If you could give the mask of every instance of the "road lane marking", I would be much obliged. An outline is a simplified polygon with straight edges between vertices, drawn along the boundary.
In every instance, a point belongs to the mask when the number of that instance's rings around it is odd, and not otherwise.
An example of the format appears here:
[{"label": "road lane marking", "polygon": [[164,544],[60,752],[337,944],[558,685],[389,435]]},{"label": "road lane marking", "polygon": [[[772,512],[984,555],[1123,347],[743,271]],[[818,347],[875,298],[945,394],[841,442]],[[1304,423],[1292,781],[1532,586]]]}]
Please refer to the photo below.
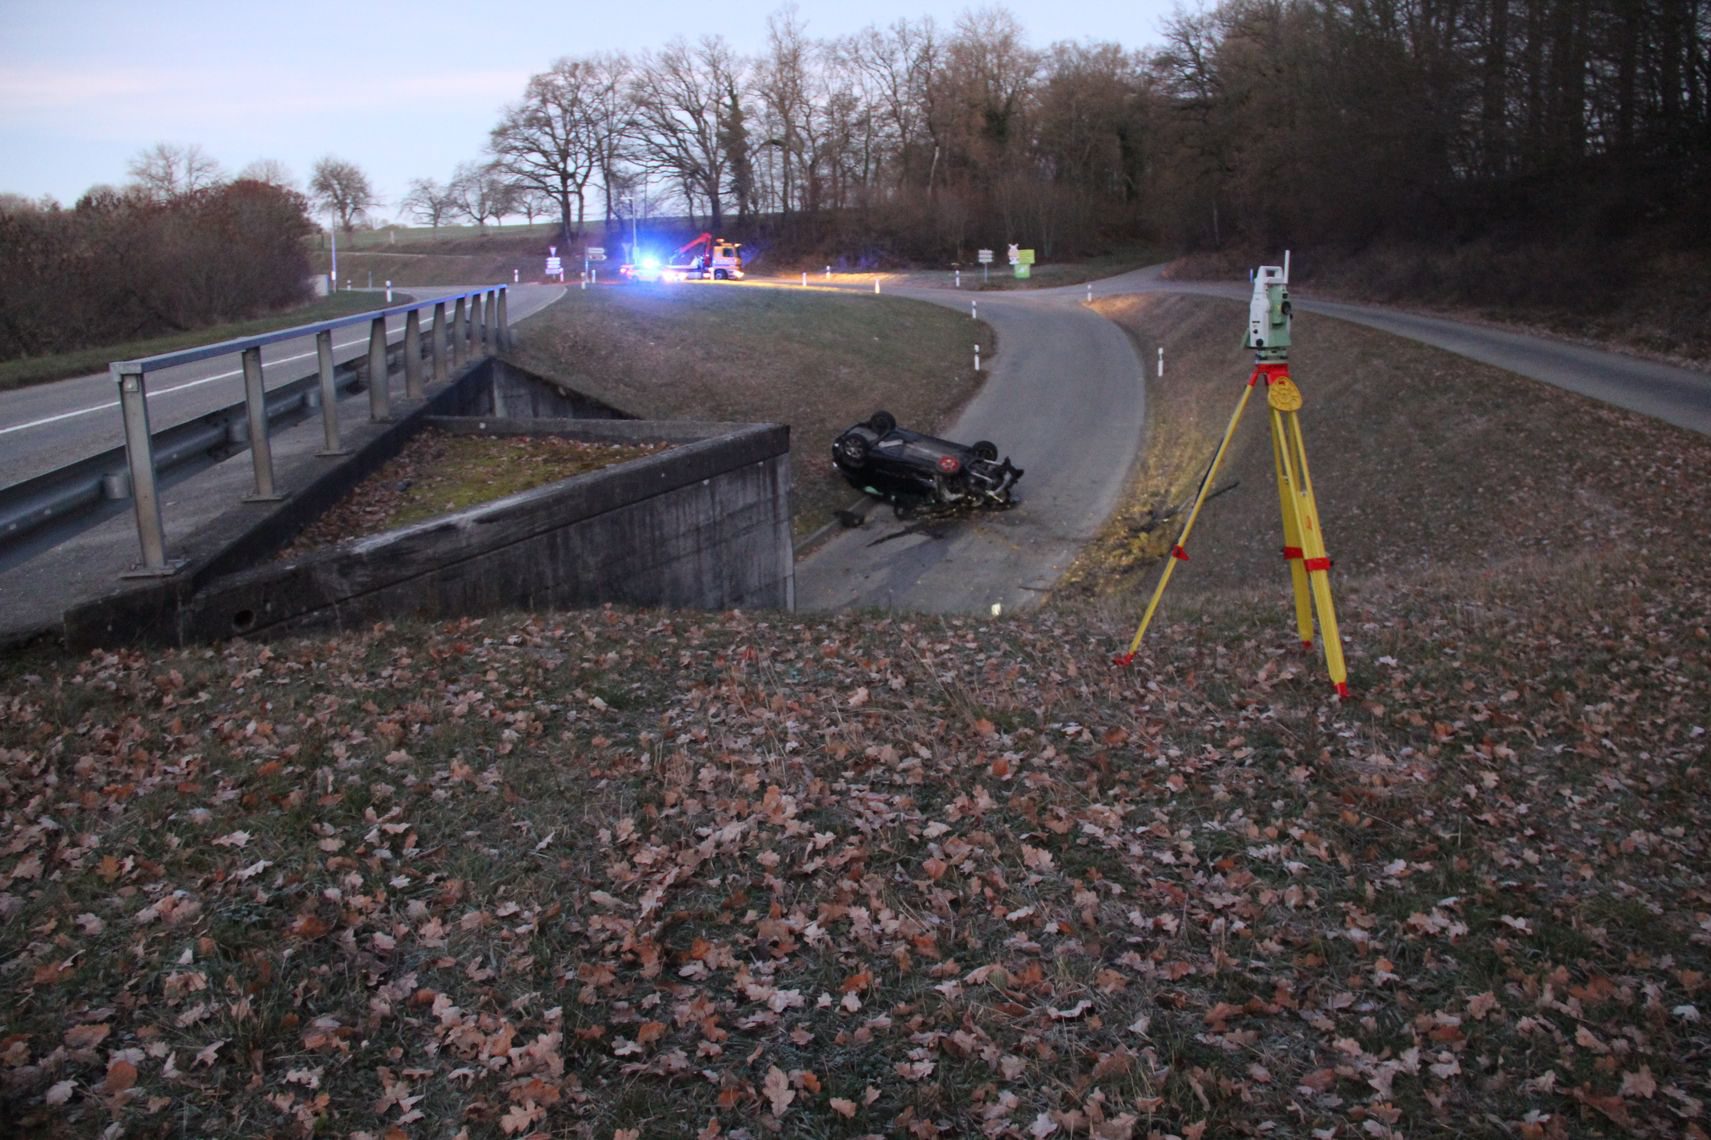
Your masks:
[{"label": "road lane marking", "polygon": [[[33,421],[0,428],[0,436],[120,407],[120,401],[114,401],[58,414]],[[159,397],[215,381],[234,378],[243,375],[240,369],[148,392],[150,398]],[[275,366],[314,357],[313,351],[279,359],[268,363]],[[335,352],[346,348],[367,345],[367,336],[358,340],[332,346]],[[515,318],[518,322],[537,310],[531,309]],[[561,289],[560,297],[569,291]]]},{"label": "road lane marking", "polygon": [[[114,400],[109,402],[87,407],[0,429],[2,435],[50,424],[119,407],[121,402]],[[217,381],[242,376],[242,368],[150,391],[146,394],[152,399]],[[269,362],[272,367],[315,357],[317,353],[307,352]],[[366,338],[333,346],[334,351],[365,344]]]}]

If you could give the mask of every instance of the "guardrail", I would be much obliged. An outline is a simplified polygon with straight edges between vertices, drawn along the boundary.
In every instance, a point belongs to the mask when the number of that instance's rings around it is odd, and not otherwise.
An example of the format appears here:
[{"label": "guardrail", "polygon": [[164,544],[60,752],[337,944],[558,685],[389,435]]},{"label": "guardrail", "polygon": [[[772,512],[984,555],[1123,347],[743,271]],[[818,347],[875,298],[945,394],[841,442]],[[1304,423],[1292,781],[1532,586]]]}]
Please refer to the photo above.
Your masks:
[{"label": "guardrail", "polygon": [[243,404],[255,478],[254,490],[244,501],[275,501],[285,496],[275,484],[269,435],[269,399],[263,387],[262,347],[307,336],[316,337],[320,407],[324,434],[323,457],[346,454],[340,442],[332,332],[368,321],[371,327],[368,352],[369,416],[375,423],[391,420],[386,321],[402,314],[405,319],[402,349],[406,396],[417,400],[425,395],[421,312],[432,309],[429,339],[434,382],[444,383],[455,368],[487,346],[490,350],[510,347],[506,286],[493,286],[367,313],[110,365],[110,372],[118,387],[124,423],[129,476],[143,562],[125,576],[163,577],[176,573],[185,561],[167,559],[156,477],[156,438],[148,429],[147,374],[170,367],[233,354],[241,357],[245,396]]}]

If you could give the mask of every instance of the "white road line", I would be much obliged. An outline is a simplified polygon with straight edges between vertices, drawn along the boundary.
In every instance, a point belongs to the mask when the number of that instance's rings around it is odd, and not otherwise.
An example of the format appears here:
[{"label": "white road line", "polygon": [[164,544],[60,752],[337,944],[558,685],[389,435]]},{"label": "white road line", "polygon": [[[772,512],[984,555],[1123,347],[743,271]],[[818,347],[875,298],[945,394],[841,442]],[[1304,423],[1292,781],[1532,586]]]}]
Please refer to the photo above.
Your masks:
[{"label": "white road line", "polygon": [[[118,400],[108,402],[63,413],[28,422],[0,428],[0,436],[120,407]],[[150,399],[220,380],[230,379],[242,375],[239,369],[149,392]],[[275,366],[313,357],[315,353],[309,352],[268,362],[267,366]],[[332,346],[334,351],[366,345],[367,336],[358,340]],[[520,320],[536,311],[530,309],[514,319]],[[559,296],[563,296],[569,291],[561,288]]]},{"label": "white road line", "polygon": [[[21,431],[119,407],[119,401],[114,400],[109,402],[87,407],[0,429],[0,435]],[[149,391],[148,396],[152,399],[217,381],[234,378],[242,375],[241,368],[207,377],[189,381],[165,388]],[[316,353],[308,352],[267,362],[267,366],[276,366],[314,357]],[[333,346],[335,351],[366,344],[367,340],[363,339]]]}]

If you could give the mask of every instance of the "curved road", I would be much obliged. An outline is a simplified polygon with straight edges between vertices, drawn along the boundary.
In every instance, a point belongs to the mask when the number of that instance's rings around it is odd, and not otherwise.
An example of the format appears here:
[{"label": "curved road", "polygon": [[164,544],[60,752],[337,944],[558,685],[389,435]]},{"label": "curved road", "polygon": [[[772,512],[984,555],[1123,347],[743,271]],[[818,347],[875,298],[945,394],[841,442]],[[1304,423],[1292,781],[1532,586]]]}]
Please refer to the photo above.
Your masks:
[{"label": "curved road", "polygon": [[[978,513],[935,521],[901,523],[886,508],[871,512],[867,525],[840,533],[797,566],[797,609],[871,608],[943,612],[988,611],[994,604],[1010,610],[1030,604],[1062,573],[1113,510],[1139,446],[1144,422],[1144,380],[1139,357],[1124,331],[1066,296],[988,294],[980,296],[981,316],[996,328],[1000,352],[980,392],[944,434],[964,442],[990,438],[1025,474],[1017,486],[1018,503],[1011,511]],[[930,289],[893,288],[891,293],[963,307],[967,299]]]},{"label": "curved road", "polygon": [[[1083,307],[1087,285],[1016,293],[978,293],[981,315],[997,329],[1000,349],[991,377],[944,435],[965,442],[990,437],[1026,471],[1015,510],[926,523],[899,523],[884,509],[872,512],[866,525],[837,535],[797,566],[797,605],[804,610],[868,608],[939,612],[974,612],[1028,606],[1050,587],[1113,509],[1141,440],[1145,365],[1117,327]],[[1296,294],[1300,309],[1368,325],[1711,436],[1711,375],[1540,337],[1370,306],[1313,300]],[[1240,285],[1165,281],[1157,265],[1093,283],[1095,296],[1155,292],[1200,294],[1245,302],[1251,293]],[[962,308],[971,294],[949,292],[944,274],[920,275],[888,291]]]}]

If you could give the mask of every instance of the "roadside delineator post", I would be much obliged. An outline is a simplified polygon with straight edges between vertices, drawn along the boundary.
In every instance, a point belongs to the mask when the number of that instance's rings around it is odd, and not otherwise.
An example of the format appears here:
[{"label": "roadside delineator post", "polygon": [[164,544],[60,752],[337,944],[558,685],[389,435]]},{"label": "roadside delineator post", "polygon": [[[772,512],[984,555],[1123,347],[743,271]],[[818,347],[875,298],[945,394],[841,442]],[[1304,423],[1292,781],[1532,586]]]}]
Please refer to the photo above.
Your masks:
[{"label": "roadside delineator post", "polygon": [[980,360],[980,346],[977,342],[974,346],[974,372],[978,373],[981,371]]}]

